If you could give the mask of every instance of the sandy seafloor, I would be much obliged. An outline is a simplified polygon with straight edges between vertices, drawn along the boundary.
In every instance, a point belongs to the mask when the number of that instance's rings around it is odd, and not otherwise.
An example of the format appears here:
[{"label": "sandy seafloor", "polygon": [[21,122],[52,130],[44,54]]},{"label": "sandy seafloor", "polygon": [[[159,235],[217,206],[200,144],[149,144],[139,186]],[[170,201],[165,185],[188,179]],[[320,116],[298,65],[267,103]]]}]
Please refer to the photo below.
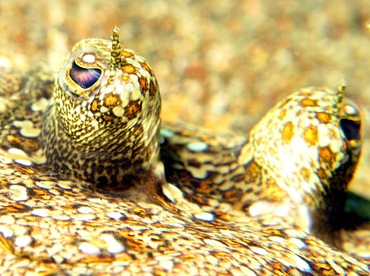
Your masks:
[{"label": "sandy seafloor", "polygon": [[362,159],[351,189],[370,198],[370,143],[369,139],[370,85],[370,4],[368,0],[306,0],[296,1],[292,0],[166,1],[162,0],[134,1],[66,0],[12,1],[0,0],[0,63],[5,64],[10,62],[21,68],[29,68],[37,62],[45,62],[57,71],[75,42],[83,38],[91,37],[110,38],[113,27],[117,25],[121,31],[121,42],[144,56],[155,71],[161,87],[163,103],[162,118],[166,121],[187,121],[218,130],[229,129],[244,133],[277,101],[286,95],[304,86],[325,86],[335,89],[340,78],[344,75],[348,85],[347,96],[361,104],[368,121],[364,126],[367,130]]}]

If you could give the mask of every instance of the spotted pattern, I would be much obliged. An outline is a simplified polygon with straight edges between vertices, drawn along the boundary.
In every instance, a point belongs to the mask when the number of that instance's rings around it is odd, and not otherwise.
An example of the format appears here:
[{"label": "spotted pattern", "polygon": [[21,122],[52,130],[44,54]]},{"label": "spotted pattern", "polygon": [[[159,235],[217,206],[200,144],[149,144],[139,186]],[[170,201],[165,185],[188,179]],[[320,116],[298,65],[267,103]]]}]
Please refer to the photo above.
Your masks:
[{"label": "spotted pattern", "polygon": [[[356,107],[345,103],[343,97],[344,87],[340,86],[336,92],[320,87],[302,89],[278,103],[251,131],[248,138],[231,134],[219,135],[184,124],[159,126],[160,99],[157,81],[145,60],[133,51],[120,45],[116,28],[111,40],[87,39],[77,43],[57,77],[45,67],[37,67],[24,74],[11,69],[1,69],[0,96],[9,100],[0,110],[1,121],[0,138],[0,275],[8,275],[15,271],[19,274],[92,275],[108,274],[189,275],[304,275],[369,274],[369,242],[359,245],[354,241],[365,241],[369,232],[364,228],[359,232],[344,231],[343,247],[332,239],[338,234],[335,210],[343,211],[343,196],[356,166],[361,147],[361,118]],[[354,249],[345,246],[352,243]]]},{"label": "spotted pattern", "polygon": [[[113,47],[111,41],[92,39],[83,40],[74,47],[71,56],[67,59],[56,81],[53,96],[54,103],[48,108],[42,130],[42,139],[49,166],[65,177],[73,177],[96,184],[103,188],[109,185],[116,186],[136,172],[138,163],[142,169],[149,171],[154,169],[158,153],[158,143],[160,104],[160,99],[158,85],[154,76],[142,64],[147,63],[144,59],[131,50],[126,48],[122,49],[118,40],[118,35],[114,32],[113,39]],[[101,72],[99,78],[93,77],[94,82],[90,81],[91,70],[97,70]],[[148,83],[152,83],[156,88],[156,93],[152,94],[148,92]],[[145,77],[147,86],[143,86],[137,79]],[[78,73],[74,73],[76,63],[79,68]],[[78,78],[72,78],[74,74],[84,75]],[[89,82],[89,87],[84,86]],[[82,81],[83,85],[77,82]]]},{"label": "spotted pattern", "polygon": [[[168,179],[182,189],[188,199],[206,206],[216,202],[224,202],[251,215],[260,215],[267,212],[284,217],[288,217],[306,231],[318,236],[329,244],[341,247],[341,240],[339,232],[343,227],[342,215],[344,210],[345,192],[357,164],[361,147],[361,115],[356,106],[343,100],[344,86],[339,86],[337,93],[326,88],[314,87],[304,88],[278,103],[250,132],[249,138],[219,137],[212,135],[197,134],[198,130],[183,132],[183,127],[172,126],[172,134],[168,128],[162,135],[167,137],[162,155]],[[347,139],[346,131],[341,126],[341,122],[348,119],[357,127],[358,136],[354,139]],[[202,147],[202,156],[190,146],[200,141],[212,146]]]}]

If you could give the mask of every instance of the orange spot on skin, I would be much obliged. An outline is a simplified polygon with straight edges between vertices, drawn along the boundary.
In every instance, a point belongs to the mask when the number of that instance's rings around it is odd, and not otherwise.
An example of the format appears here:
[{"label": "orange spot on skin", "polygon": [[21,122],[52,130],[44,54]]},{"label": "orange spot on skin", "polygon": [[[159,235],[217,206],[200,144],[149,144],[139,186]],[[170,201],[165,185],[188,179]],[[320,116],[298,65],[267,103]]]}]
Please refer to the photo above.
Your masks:
[{"label": "orange spot on skin", "polygon": [[300,171],[301,174],[304,180],[308,182],[310,180],[311,172],[310,170],[306,168],[302,168]]},{"label": "orange spot on skin", "polygon": [[9,135],[8,137],[7,135],[7,140],[11,146],[12,145],[13,147],[20,148],[26,151],[36,151],[38,148],[39,150],[40,145],[38,141],[30,138],[26,138],[19,135],[17,136]]},{"label": "orange spot on skin", "polygon": [[104,105],[109,108],[115,107],[115,106],[119,105],[120,102],[118,96],[113,94],[107,94],[104,98]]},{"label": "orange spot on skin", "polygon": [[287,122],[282,131],[282,138],[285,143],[289,143],[294,135],[294,126],[292,122]]},{"label": "orange spot on skin", "polygon": [[121,50],[121,56],[128,57],[133,57],[133,53],[123,50],[122,52]]},{"label": "orange spot on skin", "polygon": [[98,110],[98,101],[96,100],[94,100],[91,105],[91,109],[93,112],[97,112]]},{"label": "orange spot on skin", "polygon": [[316,114],[316,118],[322,123],[325,123],[326,124],[331,122],[331,115],[330,115],[326,113],[321,112]]},{"label": "orange spot on skin", "polygon": [[129,64],[124,64],[126,65],[122,66],[122,70],[126,73],[129,74],[134,74],[136,72],[136,68],[133,65]]},{"label": "orange spot on skin", "polygon": [[148,86],[148,83],[146,78],[142,77],[140,77],[139,80],[140,86],[142,91],[146,91]]},{"label": "orange spot on skin", "polygon": [[320,159],[323,160],[323,161],[331,166],[331,165],[333,158],[333,154],[330,149],[331,148],[325,147],[321,148],[319,150]]},{"label": "orange spot on skin", "polygon": [[247,183],[258,182],[256,181],[260,175],[260,170],[261,170],[259,166],[253,161],[254,162],[250,162],[246,167],[246,171],[245,169],[246,174],[245,175],[245,179]]},{"label": "orange spot on skin", "polygon": [[151,74],[152,74],[152,71],[148,64],[144,63],[140,63],[143,68]]},{"label": "orange spot on skin", "polygon": [[240,190],[236,189],[232,189],[230,190],[225,192],[224,194],[224,198],[228,200],[228,201],[232,203],[239,202],[241,201],[242,193]]},{"label": "orange spot on skin", "polygon": [[203,193],[207,194],[212,190],[210,186],[209,185],[209,181],[205,181],[207,180],[203,181],[200,181],[199,183],[199,187],[195,189],[199,193]]},{"label": "orange spot on skin", "polygon": [[321,179],[326,179],[327,178],[327,174],[326,174],[325,170],[321,169],[318,169],[317,172],[318,177]]},{"label": "orange spot on skin", "polygon": [[128,75],[124,74],[125,75],[121,75],[121,77],[120,77],[123,82],[127,82],[131,80],[130,79]]},{"label": "orange spot on skin", "polygon": [[150,84],[149,88],[149,92],[150,96],[154,97],[156,94],[156,87],[153,83],[153,81],[151,81]]},{"label": "orange spot on skin", "polygon": [[136,117],[139,112],[141,112],[141,102],[137,101],[132,101],[126,106],[125,111],[124,115],[130,120]]},{"label": "orange spot on skin", "polygon": [[287,113],[285,109],[283,109],[280,113],[278,117],[281,121],[282,120],[285,118],[286,114]]},{"label": "orange spot on skin", "polygon": [[317,106],[317,101],[307,98],[305,99],[303,99],[300,104],[304,107],[311,106]]},{"label": "orange spot on skin", "polygon": [[114,119],[114,117],[108,115],[104,115],[103,117],[105,121],[109,121]]},{"label": "orange spot on skin", "polygon": [[315,126],[311,126],[304,130],[304,138],[305,142],[312,146],[316,145],[318,140],[318,132],[316,127]]}]

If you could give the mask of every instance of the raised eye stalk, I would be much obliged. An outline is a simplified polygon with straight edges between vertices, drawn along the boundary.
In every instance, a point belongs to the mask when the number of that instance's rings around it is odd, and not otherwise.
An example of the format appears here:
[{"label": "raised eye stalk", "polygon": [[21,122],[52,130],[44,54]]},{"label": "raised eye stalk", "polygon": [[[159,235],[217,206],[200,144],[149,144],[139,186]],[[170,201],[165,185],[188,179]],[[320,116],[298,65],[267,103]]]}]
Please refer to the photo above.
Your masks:
[{"label": "raised eye stalk", "polygon": [[344,95],[346,88],[347,87],[346,82],[344,78],[341,78],[341,79],[338,84],[337,91],[337,96],[338,100],[336,106],[334,106],[338,109],[336,110],[340,110],[342,107],[344,99]]},{"label": "raised eye stalk", "polygon": [[112,43],[111,56],[111,60],[110,69],[113,70],[114,70],[119,68],[121,64],[121,45],[119,39],[119,29],[116,25],[115,27],[112,34]]}]

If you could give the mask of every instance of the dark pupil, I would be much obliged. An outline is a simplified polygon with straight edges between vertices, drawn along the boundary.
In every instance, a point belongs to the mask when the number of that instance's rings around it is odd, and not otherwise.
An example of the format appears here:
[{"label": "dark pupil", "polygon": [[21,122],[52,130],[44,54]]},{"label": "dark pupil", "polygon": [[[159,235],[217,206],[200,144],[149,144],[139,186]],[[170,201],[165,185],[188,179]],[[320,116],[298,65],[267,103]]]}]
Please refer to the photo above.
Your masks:
[{"label": "dark pupil", "polygon": [[340,121],[340,125],[345,136],[347,140],[359,140],[360,138],[360,128],[361,126],[359,122],[347,119],[341,119]]},{"label": "dark pupil", "polygon": [[73,64],[69,74],[73,81],[82,88],[85,89],[90,87],[95,84],[98,79],[100,78],[101,74],[101,70],[96,68],[83,68],[79,66],[74,62],[73,63]]}]

